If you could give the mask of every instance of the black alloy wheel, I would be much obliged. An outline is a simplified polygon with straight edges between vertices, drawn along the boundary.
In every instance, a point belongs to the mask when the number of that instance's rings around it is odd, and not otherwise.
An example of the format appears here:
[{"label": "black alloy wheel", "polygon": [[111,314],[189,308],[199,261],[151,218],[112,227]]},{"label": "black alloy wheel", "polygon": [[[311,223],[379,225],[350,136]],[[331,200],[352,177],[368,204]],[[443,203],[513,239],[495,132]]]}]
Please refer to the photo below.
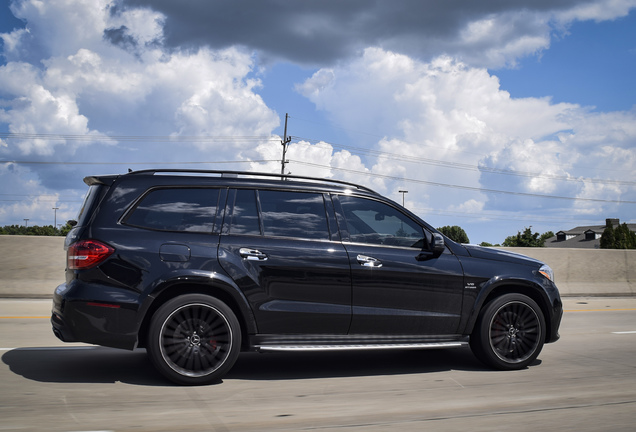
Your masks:
[{"label": "black alloy wheel", "polygon": [[480,314],[470,340],[470,345],[476,357],[486,364],[497,369],[507,370],[522,369],[531,364],[537,357],[542,349],[545,339],[545,320],[542,312],[538,305],[530,298],[521,294],[506,294],[493,300],[487,304]]},{"label": "black alloy wheel", "polygon": [[232,366],[236,360],[240,351],[241,335],[238,320],[230,308],[219,300],[205,295],[192,294],[178,297],[169,301],[157,310],[151,321],[148,344],[148,353],[153,363],[164,376],[178,384],[193,385],[208,384],[219,381]]}]

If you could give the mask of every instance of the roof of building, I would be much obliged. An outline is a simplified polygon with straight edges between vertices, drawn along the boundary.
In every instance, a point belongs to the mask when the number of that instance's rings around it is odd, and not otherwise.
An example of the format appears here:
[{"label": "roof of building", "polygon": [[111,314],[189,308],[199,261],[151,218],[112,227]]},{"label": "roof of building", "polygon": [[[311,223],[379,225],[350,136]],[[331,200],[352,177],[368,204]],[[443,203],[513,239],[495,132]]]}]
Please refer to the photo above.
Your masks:
[{"label": "roof of building", "polygon": [[[556,248],[583,248],[600,249],[600,238],[607,225],[607,221],[605,225],[581,226],[573,228],[569,230],[562,230],[557,232],[555,236],[546,239],[545,243],[545,247]],[[629,229],[636,232],[636,224],[632,223],[626,223]],[[612,219],[613,227],[617,227],[619,223],[619,219]],[[586,233],[591,234],[586,236]],[[594,234],[593,239],[592,234]]]},{"label": "roof of building", "polygon": [[546,239],[544,246],[551,248],[585,248],[600,249],[600,239],[593,239],[587,240],[585,234],[579,234],[572,238],[564,240],[558,240],[558,237],[556,236]]}]

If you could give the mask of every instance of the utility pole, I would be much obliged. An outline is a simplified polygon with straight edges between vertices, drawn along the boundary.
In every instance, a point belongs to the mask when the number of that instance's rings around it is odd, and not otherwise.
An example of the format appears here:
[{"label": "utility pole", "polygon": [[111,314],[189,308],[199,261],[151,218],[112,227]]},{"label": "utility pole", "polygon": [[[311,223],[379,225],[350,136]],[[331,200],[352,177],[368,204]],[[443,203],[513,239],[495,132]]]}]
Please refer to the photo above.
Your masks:
[{"label": "utility pole", "polygon": [[287,129],[288,117],[288,113],[286,113],[285,120],[284,133],[284,137],[281,143],[283,147],[283,151],[281,163],[281,175],[284,175],[285,168],[285,164],[289,161],[286,160],[286,152],[288,145],[291,141],[291,137],[287,137]]}]

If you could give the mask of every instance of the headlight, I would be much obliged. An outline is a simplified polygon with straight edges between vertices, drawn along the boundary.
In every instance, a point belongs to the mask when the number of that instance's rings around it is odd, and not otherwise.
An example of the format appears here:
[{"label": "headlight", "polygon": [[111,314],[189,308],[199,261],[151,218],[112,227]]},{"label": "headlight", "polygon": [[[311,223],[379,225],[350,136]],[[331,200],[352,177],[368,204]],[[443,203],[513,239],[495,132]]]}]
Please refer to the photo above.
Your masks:
[{"label": "headlight", "polygon": [[547,265],[543,264],[545,265],[540,266],[542,267],[537,271],[545,277],[553,282],[555,281],[554,277],[554,273],[552,269]]}]

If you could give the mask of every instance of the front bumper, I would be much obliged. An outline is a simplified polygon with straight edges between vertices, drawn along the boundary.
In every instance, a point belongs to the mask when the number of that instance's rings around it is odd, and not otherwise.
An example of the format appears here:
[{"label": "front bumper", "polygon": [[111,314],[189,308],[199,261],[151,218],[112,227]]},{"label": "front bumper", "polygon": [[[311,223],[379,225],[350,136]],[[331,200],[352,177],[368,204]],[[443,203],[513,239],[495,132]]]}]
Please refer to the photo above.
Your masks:
[{"label": "front bumper", "polygon": [[558,341],[560,338],[559,329],[563,315],[563,306],[559,297],[554,301],[552,309],[550,333],[546,339],[546,343],[552,343]]}]

